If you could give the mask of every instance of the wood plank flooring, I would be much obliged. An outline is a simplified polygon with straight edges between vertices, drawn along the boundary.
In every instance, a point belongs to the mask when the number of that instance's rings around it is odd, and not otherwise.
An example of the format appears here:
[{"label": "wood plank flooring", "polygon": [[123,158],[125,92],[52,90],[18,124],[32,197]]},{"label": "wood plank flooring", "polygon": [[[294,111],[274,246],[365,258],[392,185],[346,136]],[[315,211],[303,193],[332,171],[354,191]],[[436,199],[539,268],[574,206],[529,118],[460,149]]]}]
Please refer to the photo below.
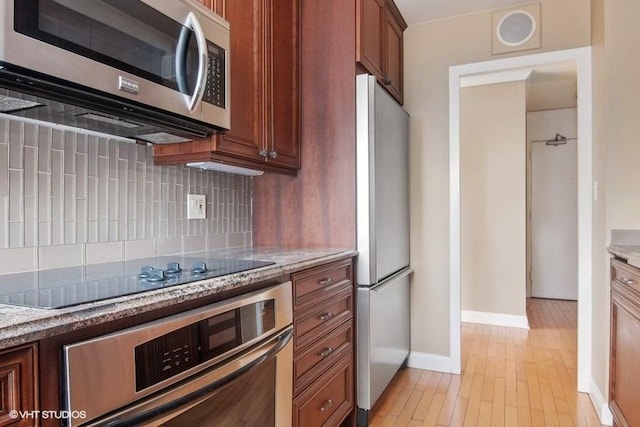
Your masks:
[{"label": "wood plank flooring", "polygon": [[370,427],[426,426],[524,426],[601,426],[587,394],[577,393],[577,347],[577,302],[537,299],[528,299],[527,306],[530,330],[465,323],[462,327],[462,376],[408,368],[400,371],[372,410]]}]

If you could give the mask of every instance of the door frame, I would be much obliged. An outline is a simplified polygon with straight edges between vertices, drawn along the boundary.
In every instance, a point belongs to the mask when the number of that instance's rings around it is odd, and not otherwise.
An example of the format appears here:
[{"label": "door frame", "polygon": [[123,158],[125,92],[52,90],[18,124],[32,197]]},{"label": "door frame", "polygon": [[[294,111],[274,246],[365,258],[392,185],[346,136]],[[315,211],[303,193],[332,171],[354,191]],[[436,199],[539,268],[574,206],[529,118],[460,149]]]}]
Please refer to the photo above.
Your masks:
[{"label": "door frame", "polygon": [[509,72],[550,64],[571,62],[575,63],[577,73],[578,109],[577,131],[580,142],[578,150],[578,331],[577,389],[581,392],[591,392],[592,348],[592,280],[591,276],[592,238],[592,181],[593,173],[592,150],[592,80],[591,47],[579,48],[453,66],[449,67],[449,183],[450,291],[450,371],[457,374],[461,373],[461,230],[460,151],[460,96],[461,78],[483,75],[492,75],[495,82],[507,81]]}]

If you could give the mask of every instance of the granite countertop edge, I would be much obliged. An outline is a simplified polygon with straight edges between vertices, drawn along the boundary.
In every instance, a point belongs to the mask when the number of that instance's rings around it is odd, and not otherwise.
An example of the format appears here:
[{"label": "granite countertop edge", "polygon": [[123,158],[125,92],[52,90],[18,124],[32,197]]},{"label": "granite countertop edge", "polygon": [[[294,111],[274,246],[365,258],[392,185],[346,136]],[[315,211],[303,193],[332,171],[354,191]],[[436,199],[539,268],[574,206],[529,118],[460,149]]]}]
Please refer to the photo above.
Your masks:
[{"label": "granite countertop edge", "polygon": [[614,244],[616,245],[611,245],[607,248],[608,252],[617,257],[626,260],[628,264],[638,268],[640,268],[640,245],[624,245]]},{"label": "granite countertop edge", "polygon": [[[275,264],[247,271],[201,281],[90,303],[59,309],[46,309],[0,304],[0,350],[28,343],[72,331],[120,319],[219,293],[289,274],[338,260],[356,256],[357,252],[351,249],[263,249],[259,250],[253,249],[249,252],[251,257],[267,261],[275,261]],[[246,256],[245,252],[241,251],[237,254]]]}]

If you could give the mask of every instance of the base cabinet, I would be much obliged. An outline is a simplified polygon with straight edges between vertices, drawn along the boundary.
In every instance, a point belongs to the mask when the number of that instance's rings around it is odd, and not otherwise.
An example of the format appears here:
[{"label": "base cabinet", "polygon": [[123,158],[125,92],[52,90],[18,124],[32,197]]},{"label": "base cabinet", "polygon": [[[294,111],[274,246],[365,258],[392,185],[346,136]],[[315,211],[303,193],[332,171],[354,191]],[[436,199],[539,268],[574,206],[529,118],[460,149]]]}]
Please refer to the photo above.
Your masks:
[{"label": "base cabinet", "polygon": [[619,427],[640,426],[640,401],[638,383],[640,376],[640,342],[638,338],[640,334],[640,270],[623,262],[616,260],[611,261],[611,329],[609,406],[614,417],[615,424]]},{"label": "base cabinet", "polygon": [[355,411],[354,395],[354,303],[353,266],[350,259],[333,263],[292,274],[294,306],[294,380],[293,427],[331,427],[340,425]]},{"label": "base cabinet", "polygon": [[36,363],[37,351],[35,345],[28,345],[0,352],[0,426],[23,427],[40,425],[36,415],[37,403],[37,380],[35,367]]}]

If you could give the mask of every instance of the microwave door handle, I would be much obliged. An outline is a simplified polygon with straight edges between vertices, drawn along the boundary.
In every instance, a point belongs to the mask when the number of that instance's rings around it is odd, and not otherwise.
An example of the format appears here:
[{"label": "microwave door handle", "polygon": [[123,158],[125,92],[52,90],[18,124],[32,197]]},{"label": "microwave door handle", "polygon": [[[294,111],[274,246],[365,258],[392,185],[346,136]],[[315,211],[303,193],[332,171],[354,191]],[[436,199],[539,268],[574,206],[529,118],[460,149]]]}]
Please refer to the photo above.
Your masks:
[{"label": "microwave door handle", "polygon": [[[203,97],[206,85],[208,58],[208,53],[207,42],[201,26],[195,14],[190,12],[183,27],[180,32],[177,43],[175,60],[176,78],[180,92],[186,94],[188,107],[190,112],[194,112],[198,107]],[[198,69],[195,87],[193,93],[189,94],[186,69],[187,65],[187,57],[190,34],[189,29],[195,36],[198,52]]]}]

